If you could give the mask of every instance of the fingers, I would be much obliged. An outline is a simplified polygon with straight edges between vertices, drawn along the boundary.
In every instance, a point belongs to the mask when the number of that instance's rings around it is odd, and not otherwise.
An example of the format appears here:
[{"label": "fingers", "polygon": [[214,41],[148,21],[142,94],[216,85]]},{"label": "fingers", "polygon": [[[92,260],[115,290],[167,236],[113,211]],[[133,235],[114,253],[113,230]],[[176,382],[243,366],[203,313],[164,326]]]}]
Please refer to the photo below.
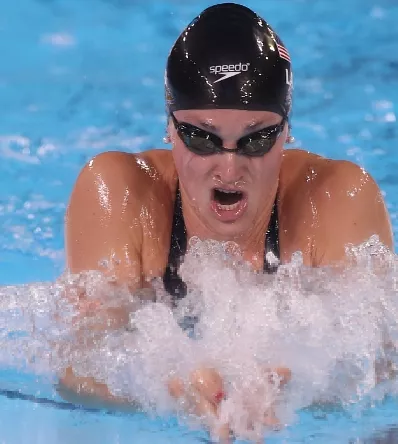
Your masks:
[{"label": "fingers", "polygon": [[217,406],[199,394],[193,394],[193,399],[196,400],[195,408],[193,413],[204,421],[209,431],[210,435],[220,443],[224,444],[228,444],[231,442],[230,437],[230,429],[228,424],[222,424],[218,421],[218,417]]},{"label": "fingers", "polygon": [[216,406],[223,400],[225,396],[222,378],[217,371],[211,368],[200,368],[191,373],[190,382],[197,392],[207,400]]},{"label": "fingers", "polygon": [[200,368],[192,373],[190,379],[191,384],[199,395],[202,401],[199,407],[199,411],[202,415],[204,412],[207,416],[210,413],[208,424],[212,436],[217,438],[218,442],[226,443],[230,443],[230,428],[228,424],[221,424],[216,419],[218,416],[218,406],[225,397],[225,393],[222,379],[218,372],[211,368]]},{"label": "fingers", "polygon": [[187,398],[192,403],[199,406],[199,410],[203,412],[217,414],[217,407],[224,397],[223,387],[221,378],[215,370],[203,368],[193,372],[190,376],[188,388],[184,383],[182,379],[177,377],[171,378],[168,382],[167,386],[170,395],[176,399]]},{"label": "fingers", "polygon": [[178,400],[183,401],[185,410],[201,418],[209,430],[211,436],[217,438],[218,442],[227,444],[231,442],[230,437],[230,429],[228,424],[220,424],[218,420],[218,407],[221,401],[224,397],[223,385],[221,377],[214,369],[205,368],[201,368],[191,373],[188,387],[179,377],[171,378],[168,382],[168,390],[171,396]]},{"label": "fingers", "polygon": [[[202,367],[196,370],[190,374],[188,385],[186,386],[182,380],[178,378],[171,379],[168,384],[169,393],[176,399],[180,399],[186,401],[185,409],[202,418],[213,437],[217,438],[220,442],[227,443],[231,442],[230,428],[229,424],[220,424],[218,418],[220,402],[225,398],[225,391],[223,381],[221,377],[217,371],[211,368]],[[263,368],[265,387],[262,388],[266,391],[267,381],[269,390],[278,390],[284,387],[291,379],[292,375],[290,370],[285,367],[277,367],[273,369],[267,368]],[[255,409],[256,399],[252,399],[250,392],[247,394],[249,403],[255,410],[252,412],[255,420],[263,423],[266,428],[278,429],[281,425],[272,406],[264,413]]]},{"label": "fingers", "polygon": [[177,400],[183,401],[185,410],[198,416],[209,419],[216,416],[217,413],[215,405],[209,401],[191,384],[187,388],[180,378],[175,377],[168,381],[168,390],[171,396]]},{"label": "fingers", "polygon": [[272,428],[276,428],[280,426],[280,422],[278,418],[276,417],[275,412],[273,408],[269,408],[267,412],[265,412],[263,419],[263,424],[267,427]]}]

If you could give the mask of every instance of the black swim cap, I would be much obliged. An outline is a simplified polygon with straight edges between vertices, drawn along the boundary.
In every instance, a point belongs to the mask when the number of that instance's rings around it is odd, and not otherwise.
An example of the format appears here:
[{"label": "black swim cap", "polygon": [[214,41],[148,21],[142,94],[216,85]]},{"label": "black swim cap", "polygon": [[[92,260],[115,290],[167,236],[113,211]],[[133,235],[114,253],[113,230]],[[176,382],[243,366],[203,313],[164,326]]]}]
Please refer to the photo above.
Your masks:
[{"label": "black swim cap", "polygon": [[288,52],[279,38],[269,25],[260,17],[247,7],[231,3],[224,3],[207,8],[189,24],[176,41],[169,55],[165,74],[166,104],[169,112],[186,109],[224,109],[265,110],[275,112],[285,117],[289,114],[291,107],[292,77],[290,58]]}]

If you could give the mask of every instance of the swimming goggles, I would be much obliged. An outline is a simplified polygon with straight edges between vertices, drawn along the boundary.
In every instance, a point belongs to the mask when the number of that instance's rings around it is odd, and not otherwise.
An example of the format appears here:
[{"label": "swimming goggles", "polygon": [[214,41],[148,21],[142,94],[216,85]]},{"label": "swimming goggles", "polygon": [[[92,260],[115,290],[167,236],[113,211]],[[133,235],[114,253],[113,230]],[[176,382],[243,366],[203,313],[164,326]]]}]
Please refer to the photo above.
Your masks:
[{"label": "swimming goggles", "polygon": [[223,153],[234,153],[251,157],[259,157],[264,155],[270,151],[283,131],[286,120],[285,116],[279,124],[267,127],[247,135],[241,138],[237,141],[237,147],[233,149],[223,147],[221,138],[214,134],[201,129],[191,124],[184,122],[179,122],[176,118],[173,113],[169,113],[179,136],[188,149],[195,154],[202,156]]}]

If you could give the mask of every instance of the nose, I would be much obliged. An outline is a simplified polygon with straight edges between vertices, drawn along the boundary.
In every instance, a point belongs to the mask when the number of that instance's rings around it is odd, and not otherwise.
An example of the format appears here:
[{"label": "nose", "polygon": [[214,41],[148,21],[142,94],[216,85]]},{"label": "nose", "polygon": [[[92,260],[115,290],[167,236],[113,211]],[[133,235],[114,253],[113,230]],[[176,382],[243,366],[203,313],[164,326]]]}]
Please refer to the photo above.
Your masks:
[{"label": "nose", "polygon": [[244,161],[243,156],[237,154],[233,152],[229,153],[225,152],[217,155],[218,159],[217,166],[215,172],[215,179],[223,183],[228,184],[233,184],[239,182],[243,180],[244,166]]}]

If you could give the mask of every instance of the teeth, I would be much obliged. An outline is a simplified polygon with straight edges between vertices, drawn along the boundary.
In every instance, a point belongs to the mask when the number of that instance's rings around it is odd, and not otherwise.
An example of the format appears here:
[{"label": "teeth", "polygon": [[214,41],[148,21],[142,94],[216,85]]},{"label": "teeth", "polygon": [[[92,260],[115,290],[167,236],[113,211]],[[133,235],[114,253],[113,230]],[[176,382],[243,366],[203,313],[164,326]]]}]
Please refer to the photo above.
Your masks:
[{"label": "teeth", "polygon": [[231,193],[239,193],[239,191],[235,190],[231,190],[217,189],[217,191],[218,191],[229,194],[229,193],[233,194]]},{"label": "teeth", "polygon": [[237,209],[239,206],[240,202],[236,202],[236,203],[231,205],[227,205],[217,204],[218,209],[225,211],[228,211]]}]

